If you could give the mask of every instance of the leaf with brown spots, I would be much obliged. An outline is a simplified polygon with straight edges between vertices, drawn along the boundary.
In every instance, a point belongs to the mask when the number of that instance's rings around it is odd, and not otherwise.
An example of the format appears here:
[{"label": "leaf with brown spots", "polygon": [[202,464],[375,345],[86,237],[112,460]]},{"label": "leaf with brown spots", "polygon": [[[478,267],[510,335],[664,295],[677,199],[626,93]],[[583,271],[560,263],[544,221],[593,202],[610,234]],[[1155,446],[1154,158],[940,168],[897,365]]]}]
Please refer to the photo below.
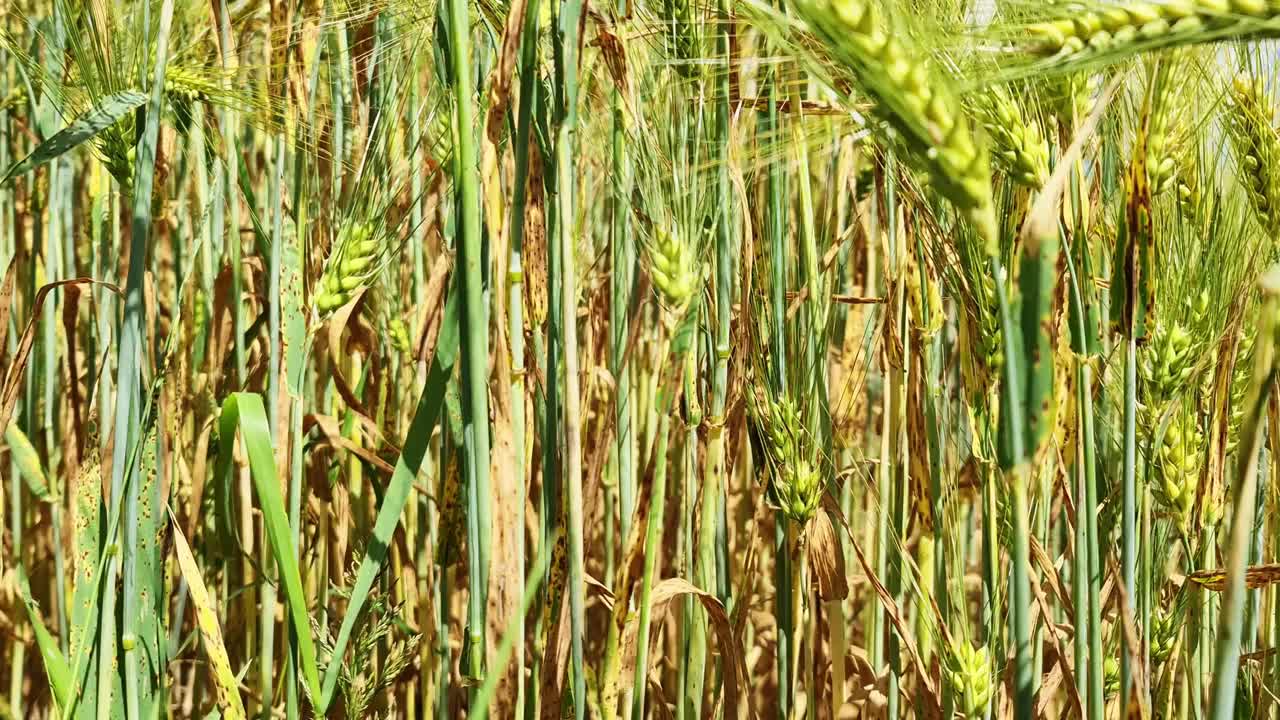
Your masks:
[{"label": "leaf with brown spots", "polygon": [[214,609],[214,605],[194,557],[175,517],[170,514],[173,526],[174,543],[178,564],[185,579],[194,608],[198,627],[203,641],[205,652],[213,671],[217,692],[217,702],[226,720],[243,720],[247,717],[239,693],[237,678],[232,670]]},{"label": "leaf with brown spots", "polygon": [[[1280,563],[1271,563],[1250,566],[1246,568],[1245,575],[1246,587],[1250,589],[1261,589],[1280,582]],[[1217,592],[1225,590],[1226,574],[1226,569],[1218,569],[1195,572],[1187,576],[1187,580],[1207,589]]]}]

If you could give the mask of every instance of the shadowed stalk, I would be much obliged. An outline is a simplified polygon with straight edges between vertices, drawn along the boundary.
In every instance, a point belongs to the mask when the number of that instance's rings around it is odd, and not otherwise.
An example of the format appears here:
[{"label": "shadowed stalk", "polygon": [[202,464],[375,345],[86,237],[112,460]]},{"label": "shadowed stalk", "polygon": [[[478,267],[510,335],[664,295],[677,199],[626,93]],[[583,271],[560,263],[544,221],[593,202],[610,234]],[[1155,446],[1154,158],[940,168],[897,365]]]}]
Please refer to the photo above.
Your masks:
[{"label": "shadowed stalk", "polygon": [[[724,431],[733,315],[735,238],[738,230],[735,201],[730,181],[733,110],[730,106],[731,73],[736,72],[731,55],[732,18],[728,0],[718,0],[716,18],[719,30],[716,34],[717,54],[725,61],[725,68],[717,71],[716,136],[716,207],[719,211],[716,219],[715,266],[714,354],[710,387],[711,405],[708,421],[708,471],[704,479],[704,499],[701,513],[700,564],[703,589],[727,587],[728,577],[717,577],[715,551],[717,523],[711,519],[712,514],[719,516],[724,504],[728,476],[726,464],[727,451]],[[722,591],[720,601],[728,607],[731,599]]]},{"label": "shadowed stalk", "polygon": [[[691,579],[696,578],[695,531],[696,500],[699,496],[698,447],[698,429],[703,419],[703,411],[698,395],[698,348],[701,343],[691,342],[684,356],[684,388],[683,392],[685,431],[683,474],[684,484],[681,495],[681,534],[683,567],[679,569],[681,576]],[[684,696],[679,704],[677,717],[698,718],[701,714],[701,701],[707,672],[706,651],[706,629],[699,609],[692,598],[686,598],[682,608],[681,636],[684,652],[683,672],[685,676],[680,684]],[[702,526],[710,525],[713,515],[703,515]],[[703,672],[696,668],[706,668]]]},{"label": "shadowed stalk", "polygon": [[[1124,381],[1122,440],[1123,463],[1122,468],[1121,546],[1122,568],[1122,581],[1130,598],[1136,597],[1138,539],[1137,535],[1136,438],[1136,417],[1137,395],[1136,368],[1136,338],[1131,335],[1124,342]],[[1131,655],[1127,652],[1121,652],[1121,686],[1122,708],[1134,700],[1129,697],[1134,670],[1131,666]]]},{"label": "shadowed stalk", "polygon": [[636,484],[634,411],[632,396],[631,367],[626,356],[626,343],[630,330],[628,319],[633,302],[636,268],[636,247],[631,225],[630,203],[632,188],[632,169],[627,144],[625,100],[620,89],[615,87],[612,94],[611,150],[611,219],[610,228],[612,296],[610,326],[612,333],[610,349],[610,368],[617,386],[615,452],[619,507],[619,536],[624,544],[629,536],[635,511]]},{"label": "shadowed stalk", "polygon": [[[906,419],[906,395],[911,365],[910,352],[905,344],[897,367],[886,352],[885,376],[887,381],[886,400],[887,430],[887,455],[882,456],[881,463],[889,468],[882,476],[881,510],[888,516],[885,532],[880,539],[887,588],[897,606],[902,607],[905,597],[903,539],[907,533],[908,495],[910,479]],[[901,269],[906,267],[907,252],[900,225],[902,209],[898,201],[896,184],[886,168],[885,193],[887,247],[886,259],[897,271],[892,281],[898,285],[891,290],[897,302],[889,308],[897,337],[905,339],[909,331],[908,304]],[[897,720],[901,712],[901,684],[903,673],[901,640],[897,632],[887,632],[885,658],[888,665],[887,718]]]},{"label": "shadowed stalk", "polygon": [[[271,173],[269,205],[272,219],[270,255],[268,261],[268,291],[267,302],[269,345],[267,392],[268,420],[274,437],[283,440],[288,439],[288,433],[280,425],[289,421],[283,417],[280,405],[281,387],[282,340],[281,315],[281,286],[283,235],[283,190],[285,167],[286,138],[282,135],[275,139]],[[266,576],[260,592],[259,640],[260,644],[259,665],[261,702],[265,708],[273,707],[275,618],[276,594],[272,563],[264,545],[261,562]],[[286,467],[292,467],[291,456]]]},{"label": "shadowed stalk", "polygon": [[[785,293],[787,285],[787,175],[786,166],[780,159],[769,163],[767,185],[767,221],[765,233],[769,245],[770,271],[770,306],[772,335],[770,339],[774,373],[773,380],[780,395],[787,392],[786,313]],[[777,513],[774,547],[775,587],[775,611],[778,627],[778,639],[776,655],[779,690],[777,713],[780,720],[785,720],[790,717],[794,671],[790,663],[793,655],[795,611],[791,604],[792,572],[787,538],[789,522],[783,514]],[[767,84],[768,111],[758,122],[759,133],[766,142],[781,132],[782,123],[777,107],[782,95],[777,90],[776,69],[770,69]]]},{"label": "shadowed stalk", "polygon": [[655,454],[653,463],[654,475],[645,539],[644,567],[639,598],[637,602],[639,615],[636,646],[635,674],[632,680],[632,695],[631,718],[637,719],[645,717],[644,710],[646,693],[650,630],[652,620],[650,599],[656,576],[662,542],[666,497],[668,439],[671,421],[670,411],[662,411],[658,423]]},{"label": "shadowed stalk", "polygon": [[[511,235],[507,274],[511,379],[510,398],[513,453],[516,464],[515,475],[518,479],[518,523],[523,527],[528,481],[525,463],[526,414],[526,375],[523,292],[525,211],[528,193],[528,169],[530,153],[536,151],[530,144],[533,123],[532,114],[539,86],[537,80],[538,32],[537,21],[539,10],[539,0],[531,0],[525,11],[525,21],[521,36],[520,80],[514,152],[516,172],[510,220]],[[528,699],[525,689],[525,612],[521,611],[514,628],[517,693],[516,716],[523,717]],[[519,550],[518,567],[525,568],[525,533],[519,532],[517,539]],[[531,576],[541,578],[544,570],[540,561],[535,561],[535,567],[530,570]],[[539,555],[545,554],[540,547]]]},{"label": "shadowed stalk", "polygon": [[[230,267],[235,379],[238,387],[243,384],[246,368],[246,351],[244,341],[245,325],[243,315],[242,243],[240,234],[239,175],[239,162],[236,156],[239,146],[236,136],[238,116],[234,109],[224,108],[220,118],[223,132],[222,138],[223,146],[231,156],[225,159],[219,174],[223,200],[228,203],[225,242],[226,264]],[[219,3],[220,12],[217,20],[221,64],[226,77],[224,81],[230,88],[232,74],[238,67],[237,50],[231,28],[230,15],[225,3]]]},{"label": "shadowed stalk", "polygon": [[[714,136],[716,158],[714,303],[707,317],[713,328],[712,358],[709,388],[711,401],[707,423],[706,469],[703,474],[697,545],[696,582],[704,591],[717,592],[720,584],[727,583],[727,578],[718,578],[716,563],[716,533],[721,505],[727,483],[725,421],[734,288],[733,275],[734,206],[729,178],[731,118],[728,95],[730,74],[734,70],[729,62],[730,22],[727,2],[719,0],[715,17],[720,27],[716,33],[717,55],[725,61],[725,68],[716,68],[717,95]],[[699,682],[695,696],[700,703],[703,685]],[[729,597],[718,592],[722,603],[728,606]],[[705,646],[701,657],[691,652],[691,659],[705,658]],[[699,706],[693,717],[701,717]]]},{"label": "shadowed stalk", "polygon": [[[1087,668],[1077,679],[1087,690],[1080,695],[1085,700],[1088,720],[1102,720],[1104,710],[1100,594],[1101,579],[1097,516],[1097,469],[1094,423],[1092,368],[1089,361],[1092,338],[1072,253],[1069,249],[1065,256],[1068,273],[1072,348],[1076,355],[1075,366],[1077,393],[1078,450],[1076,455],[1079,486],[1077,501],[1077,535],[1082,538],[1082,544],[1077,546],[1078,561],[1075,566],[1079,576],[1073,575],[1073,584],[1081,586],[1085,601],[1077,610],[1077,616],[1082,616],[1085,622],[1077,632],[1085,640],[1083,658]],[[1078,187],[1073,172],[1073,196]]]},{"label": "shadowed stalk", "polygon": [[[921,400],[924,405],[925,432],[928,451],[929,486],[929,500],[933,522],[932,542],[936,558],[932,577],[921,578],[932,588],[933,597],[942,613],[941,622],[948,622],[951,610],[948,567],[950,555],[947,533],[947,512],[943,498],[943,440],[938,408],[943,392],[938,381],[938,357],[943,337],[939,329],[935,338],[921,332],[924,357],[920,366],[927,375],[916,380],[921,389]],[[926,328],[933,327],[934,317],[944,313],[944,307],[934,307],[929,292],[922,286],[920,292],[920,326]],[[920,275],[920,285],[933,280],[928,276],[921,242],[917,237],[917,245],[913,250]],[[941,700],[944,714],[954,713],[953,687],[947,682],[943,686]]]},{"label": "shadowed stalk", "polygon": [[1009,491],[1010,512],[1013,518],[1011,564],[1012,577],[1009,601],[1011,633],[1015,661],[1013,678],[1015,717],[1021,720],[1029,720],[1033,714],[1033,678],[1030,621],[1031,608],[1029,544],[1030,530],[1028,522],[1027,487],[1029,470],[1022,433],[1017,431],[1025,422],[1020,399],[1023,393],[1020,377],[1019,357],[1013,341],[1013,323],[1004,287],[1004,280],[998,259],[993,257],[991,262],[1004,338],[1005,369],[1001,389],[1001,418],[1013,431],[1008,433],[1011,467],[1004,469],[1010,486]]}]

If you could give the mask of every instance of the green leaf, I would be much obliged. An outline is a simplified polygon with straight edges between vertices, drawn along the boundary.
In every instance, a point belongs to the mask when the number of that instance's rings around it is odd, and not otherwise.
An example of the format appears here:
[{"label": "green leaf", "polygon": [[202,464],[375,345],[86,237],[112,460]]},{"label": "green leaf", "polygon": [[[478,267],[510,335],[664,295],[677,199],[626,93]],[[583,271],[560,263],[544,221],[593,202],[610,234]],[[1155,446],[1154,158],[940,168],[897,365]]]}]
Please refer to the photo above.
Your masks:
[{"label": "green leaf", "polygon": [[71,676],[70,669],[56,642],[47,629],[40,616],[38,607],[31,595],[27,576],[22,565],[18,565],[17,569],[19,592],[35,635],[37,646],[41,654],[47,678],[59,709],[66,706],[71,687]]},{"label": "green leaf", "polygon": [[239,392],[230,395],[223,403],[218,431],[225,444],[220,450],[217,461],[217,477],[225,478],[231,470],[234,444],[232,440],[238,427],[248,457],[252,480],[263,514],[264,524],[284,589],[289,612],[296,636],[300,662],[307,690],[313,700],[320,697],[316,656],[296,552],[293,544],[273,454],[273,441],[261,395]]},{"label": "green leaf", "polygon": [[28,438],[18,427],[15,423],[11,423],[4,433],[5,439],[9,446],[10,452],[17,466],[18,472],[25,480],[30,491],[37,499],[43,502],[49,502],[52,497],[49,490],[49,486],[38,455],[35,449]]},{"label": "green leaf", "polygon": [[432,433],[440,417],[459,344],[456,293],[450,293],[445,307],[442,325],[430,372],[412,421],[400,456],[380,507],[367,553],[360,564],[346,613],[331,655],[331,660],[325,671],[323,691],[317,706],[317,714],[323,714],[333,699],[345,649],[350,640],[353,629],[387,553],[415,478],[420,470]]},{"label": "green leaf", "polygon": [[6,182],[39,166],[57,158],[91,139],[135,110],[148,100],[148,94],[135,90],[126,90],[104,98],[98,106],[82,115],[65,128],[40,144],[27,157],[11,166],[0,183]]}]

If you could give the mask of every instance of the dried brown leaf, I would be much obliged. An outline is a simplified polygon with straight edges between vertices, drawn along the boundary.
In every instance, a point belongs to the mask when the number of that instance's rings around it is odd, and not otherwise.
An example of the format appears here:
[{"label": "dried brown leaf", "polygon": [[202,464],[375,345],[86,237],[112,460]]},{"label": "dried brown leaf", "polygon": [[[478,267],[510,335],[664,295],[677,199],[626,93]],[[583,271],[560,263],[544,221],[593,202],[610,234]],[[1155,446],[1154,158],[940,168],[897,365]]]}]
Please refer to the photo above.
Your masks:
[{"label": "dried brown leaf", "polygon": [[807,556],[818,596],[825,601],[846,599],[849,591],[845,570],[844,557],[830,517],[825,510],[820,510],[808,524]]}]

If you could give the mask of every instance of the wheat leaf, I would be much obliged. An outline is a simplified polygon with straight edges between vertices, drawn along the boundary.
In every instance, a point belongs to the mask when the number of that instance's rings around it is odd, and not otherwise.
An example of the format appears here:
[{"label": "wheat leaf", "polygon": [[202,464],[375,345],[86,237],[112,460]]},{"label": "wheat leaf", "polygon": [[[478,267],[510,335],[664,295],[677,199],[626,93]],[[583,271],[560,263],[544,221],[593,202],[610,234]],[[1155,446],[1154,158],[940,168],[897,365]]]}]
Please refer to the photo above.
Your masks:
[{"label": "wheat leaf", "polygon": [[135,110],[148,100],[148,94],[135,90],[126,90],[104,98],[98,106],[83,114],[62,130],[40,144],[28,156],[11,166],[0,183],[6,182],[35,168],[57,158],[91,139]]}]

